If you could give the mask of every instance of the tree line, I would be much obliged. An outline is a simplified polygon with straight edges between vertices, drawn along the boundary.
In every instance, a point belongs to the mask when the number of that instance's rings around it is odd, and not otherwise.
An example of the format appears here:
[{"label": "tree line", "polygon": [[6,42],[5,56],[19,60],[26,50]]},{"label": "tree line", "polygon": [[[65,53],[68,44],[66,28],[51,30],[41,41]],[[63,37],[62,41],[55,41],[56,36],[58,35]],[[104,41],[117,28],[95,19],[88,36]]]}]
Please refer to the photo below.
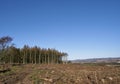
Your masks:
[{"label": "tree line", "polygon": [[65,63],[67,62],[67,58],[68,54],[64,52],[61,52],[55,49],[47,48],[49,49],[43,48],[41,48],[37,46],[31,47],[27,45],[24,45],[23,48],[16,48],[12,42],[13,39],[12,38],[8,36],[3,36],[5,37],[1,37],[0,40],[0,63],[9,63],[11,64],[16,63],[29,64],[27,63],[38,64],[44,64],[59,63],[57,64],[61,63]]}]

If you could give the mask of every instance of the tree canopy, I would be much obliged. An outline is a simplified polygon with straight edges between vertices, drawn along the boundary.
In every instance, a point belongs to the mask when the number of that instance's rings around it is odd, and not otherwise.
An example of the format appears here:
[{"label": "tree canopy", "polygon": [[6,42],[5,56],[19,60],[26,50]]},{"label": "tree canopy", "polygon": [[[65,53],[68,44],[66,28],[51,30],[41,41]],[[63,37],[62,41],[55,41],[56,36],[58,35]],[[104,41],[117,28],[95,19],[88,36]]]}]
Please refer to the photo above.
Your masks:
[{"label": "tree canopy", "polygon": [[67,61],[66,57],[69,55],[67,53],[58,51],[59,50],[48,48],[42,48],[38,46],[35,46],[31,47],[28,45],[24,45],[23,48],[16,48],[14,45],[10,44],[13,39],[11,37],[7,36],[3,37],[1,37],[0,40],[0,63],[11,63],[9,64],[16,63],[20,63],[27,64],[29,63],[36,64],[40,63],[38,64],[42,64],[45,63],[43,64],[59,63],[66,63],[66,59]]},{"label": "tree canopy", "polygon": [[9,44],[13,39],[12,38],[8,36],[3,36],[5,37],[1,37],[0,40],[0,50],[4,50]]}]

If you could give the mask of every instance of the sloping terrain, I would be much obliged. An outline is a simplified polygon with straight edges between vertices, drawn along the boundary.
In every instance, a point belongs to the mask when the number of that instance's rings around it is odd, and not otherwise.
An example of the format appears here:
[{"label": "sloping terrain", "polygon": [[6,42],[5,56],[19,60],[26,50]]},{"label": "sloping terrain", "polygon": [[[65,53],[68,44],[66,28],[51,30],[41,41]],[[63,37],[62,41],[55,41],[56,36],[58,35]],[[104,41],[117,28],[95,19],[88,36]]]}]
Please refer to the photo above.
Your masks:
[{"label": "sloping terrain", "polygon": [[120,57],[115,57],[117,58],[97,58],[85,59],[81,59],[73,60],[69,60],[73,63],[120,63]]},{"label": "sloping terrain", "polygon": [[29,64],[25,65],[21,65],[11,66],[9,68],[10,70],[4,72],[0,72],[0,84],[120,84],[120,67],[118,66],[113,66],[97,65],[93,65],[75,64],[51,64],[49,65],[45,64],[39,65],[41,64],[32,65],[34,64]]}]

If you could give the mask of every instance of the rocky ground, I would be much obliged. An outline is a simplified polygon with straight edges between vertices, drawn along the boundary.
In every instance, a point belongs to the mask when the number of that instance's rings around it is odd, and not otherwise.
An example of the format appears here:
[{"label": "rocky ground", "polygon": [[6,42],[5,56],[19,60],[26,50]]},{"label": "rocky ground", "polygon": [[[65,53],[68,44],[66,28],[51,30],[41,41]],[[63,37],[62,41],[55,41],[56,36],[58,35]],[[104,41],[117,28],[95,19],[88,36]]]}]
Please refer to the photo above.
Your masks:
[{"label": "rocky ground", "polygon": [[26,65],[8,65],[7,68],[4,69],[3,65],[0,65],[0,84],[120,84],[120,66],[104,65],[96,65],[78,64],[45,64],[39,65],[41,64],[28,64]]}]

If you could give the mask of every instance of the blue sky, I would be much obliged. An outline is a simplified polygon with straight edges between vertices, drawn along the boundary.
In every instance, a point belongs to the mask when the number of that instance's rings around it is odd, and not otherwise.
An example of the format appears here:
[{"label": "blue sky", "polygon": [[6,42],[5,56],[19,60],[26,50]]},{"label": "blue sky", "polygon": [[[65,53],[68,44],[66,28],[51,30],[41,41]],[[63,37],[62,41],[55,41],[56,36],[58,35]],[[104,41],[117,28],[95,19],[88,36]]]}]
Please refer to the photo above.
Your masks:
[{"label": "blue sky", "polygon": [[16,44],[17,47],[21,47],[25,44],[32,46],[36,45],[41,47],[48,48],[55,48],[61,51],[66,51],[69,55],[68,59],[82,59],[91,58],[112,57],[120,57],[120,0],[0,0],[0,37],[8,35],[14,38],[13,42]]}]

